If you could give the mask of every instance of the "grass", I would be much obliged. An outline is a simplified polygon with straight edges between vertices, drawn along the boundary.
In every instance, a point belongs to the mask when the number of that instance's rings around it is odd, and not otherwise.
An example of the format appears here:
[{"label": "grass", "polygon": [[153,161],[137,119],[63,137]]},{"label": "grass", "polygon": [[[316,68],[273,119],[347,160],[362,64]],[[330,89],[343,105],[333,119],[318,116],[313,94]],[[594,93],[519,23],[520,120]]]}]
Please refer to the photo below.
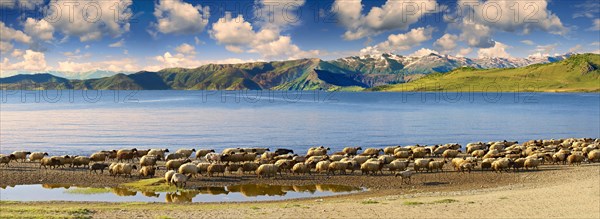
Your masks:
[{"label": "grass", "polygon": [[138,191],[149,192],[174,192],[178,191],[176,187],[174,186],[170,186],[166,184],[164,179],[162,178],[152,178],[150,179],[145,179],[137,181],[121,184],[121,186]]},{"label": "grass", "polygon": [[507,197],[501,197],[498,199],[503,200],[507,200],[509,198]]},{"label": "grass", "polygon": [[261,209],[260,208],[256,206],[251,206],[250,209],[257,210]]},{"label": "grass", "polygon": [[442,204],[451,203],[458,202],[458,200],[452,199],[441,199],[443,200],[438,200],[431,202],[434,204]]},{"label": "grass", "polygon": [[88,195],[95,194],[110,193],[112,190],[109,188],[75,188],[64,191],[64,193],[73,194],[84,194]]},{"label": "grass", "polygon": [[404,204],[402,205],[413,206],[426,204],[422,202],[412,201],[406,201],[402,203]]},{"label": "grass", "polygon": [[174,219],[174,218],[167,216],[160,216],[156,217],[156,219]]},{"label": "grass", "polygon": [[460,92],[600,92],[600,55],[594,54],[574,55],[568,59],[558,62],[546,64],[541,64],[518,68],[500,69],[491,69],[479,70],[471,68],[460,68],[450,72],[442,74],[432,74],[408,83],[378,87],[370,89],[376,91],[437,91]]},{"label": "grass", "polygon": [[1,218],[64,218],[82,218],[80,219],[92,218],[94,211],[86,208],[41,208],[37,206],[25,205],[21,206],[12,206],[9,208],[4,207],[0,209]]},{"label": "grass", "polygon": [[378,204],[379,202],[378,201],[370,200],[366,200],[361,202],[363,204]]}]

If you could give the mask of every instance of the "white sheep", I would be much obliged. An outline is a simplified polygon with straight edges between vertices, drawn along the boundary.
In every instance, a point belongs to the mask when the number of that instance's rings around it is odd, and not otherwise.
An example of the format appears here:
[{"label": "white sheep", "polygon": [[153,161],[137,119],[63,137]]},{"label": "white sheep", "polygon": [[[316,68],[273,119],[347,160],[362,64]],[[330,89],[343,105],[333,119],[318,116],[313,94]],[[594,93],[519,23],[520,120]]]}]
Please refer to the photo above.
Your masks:
[{"label": "white sheep", "polygon": [[197,166],[191,163],[188,163],[181,165],[178,170],[178,173],[183,174],[187,176],[189,177],[187,178],[192,178],[194,175],[198,173],[198,169]]},{"label": "white sheep", "polygon": [[46,156],[48,156],[48,153],[44,152],[34,152],[29,155],[29,160],[33,162],[35,161],[39,161]]},{"label": "white sheep", "polygon": [[194,149],[180,149],[175,152],[175,153],[180,154],[181,154],[185,155],[185,158],[188,158],[195,152],[197,151]]},{"label": "white sheep", "polygon": [[171,170],[170,170],[166,172],[165,175],[165,179],[166,183],[170,185],[171,184],[171,180],[174,174],[175,176],[176,172],[177,171]]},{"label": "white sheep", "polygon": [[414,172],[413,172],[409,170],[407,171],[402,171],[398,173],[395,174],[395,178],[396,177],[400,176],[402,180],[401,183],[404,183],[411,184],[411,179]]},{"label": "white sheep", "polygon": [[184,188],[186,185],[188,178],[186,175],[178,173],[175,173],[171,178],[171,183],[175,185],[176,187],[180,188]]}]

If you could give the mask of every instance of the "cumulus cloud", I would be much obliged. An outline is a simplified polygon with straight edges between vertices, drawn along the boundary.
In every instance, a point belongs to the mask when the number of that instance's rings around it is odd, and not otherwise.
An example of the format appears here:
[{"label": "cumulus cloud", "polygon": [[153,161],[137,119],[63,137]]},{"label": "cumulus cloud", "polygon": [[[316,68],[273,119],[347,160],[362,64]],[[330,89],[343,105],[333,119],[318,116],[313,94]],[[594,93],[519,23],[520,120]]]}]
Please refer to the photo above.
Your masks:
[{"label": "cumulus cloud", "polygon": [[53,39],[54,27],[44,19],[40,20],[38,20],[31,18],[27,18],[24,25],[24,29],[25,33],[38,39],[46,41],[51,40]]},{"label": "cumulus cloud", "polygon": [[122,39],[114,43],[110,44],[109,43],[109,47],[115,48],[122,47],[123,47],[125,43],[124,39]]},{"label": "cumulus cloud", "polygon": [[382,53],[403,51],[408,50],[416,46],[419,46],[422,42],[432,39],[432,34],[434,29],[430,27],[419,27],[421,28],[416,28],[404,34],[393,34],[388,36],[387,40],[376,45],[367,47],[361,50],[361,54],[373,54]]},{"label": "cumulus cloud", "polygon": [[10,52],[14,47],[10,42],[0,41],[0,51],[2,54],[3,55]]},{"label": "cumulus cloud", "polygon": [[434,42],[434,47],[440,50],[441,52],[445,54],[449,53],[454,50],[457,46],[457,44],[458,36],[450,34],[444,34],[444,35]]},{"label": "cumulus cloud", "polygon": [[187,3],[181,0],[159,0],[155,7],[154,15],[157,19],[157,23],[154,24],[157,31],[166,34],[193,34],[202,32],[207,24],[210,16],[210,8],[207,6],[203,7],[199,4],[195,6],[189,3]]},{"label": "cumulus cloud", "polygon": [[314,57],[319,54],[319,50],[305,51],[300,49],[297,45],[293,44],[290,36],[281,36],[281,30],[270,25],[263,27],[259,30],[255,31],[253,26],[249,22],[245,21],[243,16],[239,14],[236,18],[232,18],[231,13],[227,12],[225,16],[213,24],[210,32],[211,38],[215,39],[219,44],[224,45],[227,50],[237,53],[247,52],[252,53],[257,53],[268,59],[282,58],[293,59]]},{"label": "cumulus cloud", "polygon": [[510,54],[505,50],[509,48],[510,47],[500,42],[495,42],[494,46],[490,48],[480,48],[478,51],[478,57],[481,58],[511,58]]},{"label": "cumulus cloud", "polygon": [[[129,20],[133,14],[130,8],[132,0],[95,1],[81,0],[51,0],[50,5],[58,5],[62,7],[50,7],[49,14],[43,19],[49,22],[56,31],[60,31],[65,35],[79,37],[80,42],[99,40],[104,36],[117,37],[129,30],[130,26]],[[35,21],[34,23],[39,23],[42,21]]]},{"label": "cumulus cloud", "polygon": [[195,47],[189,44],[185,43],[184,43],[179,46],[175,48],[175,52],[176,51],[183,54],[190,55],[195,55],[196,53]]},{"label": "cumulus cloud", "polygon": [[438,3],[434,0],[387,0],[385,4],[379,7],[372,7],[367,14],[363,14],[363,6],[361,0],[336,0],[333,5],[331,11],[337,14],[339,22],[347,29],[342,38],[349,40],[354,40],[379,34],[383,32],[394,30],[407,30],[411,24],[418,22],[421,17],[431,13],[438,13]]},{"label": "cumulus cloud", "polygon": [[556,49],[558,45],[559,44],[551,44],[547,45],[540,45],[536,46],[536,47],[533,51],[537,53],[539,53],[545,56],[547,56],[551,54],[554,54]]},{"label": "cumulus cloud", "polygon": [[409,56],[416,57],[420,57],[429,55],[433,53],[434,54],[439,54],[439,52],[438,51],[425,48],[422,48],[420,49],[409,55]]},{"label": "cumulus cloud", "polygon": [[11,43],[14,42],[18,42],[27,44],[31,44],[33,42],[32,38],[23,32],[19,30],[14,29],[10,27],[6,26],[4,22],[0,21],[0,50],[3,54],[5,53],[9,53],[14,47],[15,46]]},{"label": "cumulus cloud", "polygon": [[[492,39],[493,32],[498,31],[527,34],[536,30],[562,35],[567,33],[568,29],[564,27],[558,16],[548,10],[548,0],[543,0],[531,2],[525,2],[517,0],[491,0],[487,1],[473,0],[461,0],[457,2],[461,7],[462,11],[457,13],[471,16],[463,16],[461,21],[453,22],[452,26],[456,27],[462,30],[461,39],[467,42],[469,46],[483,48],[493,47],[495,43]],[[517,13],[522,16],[516,17],[509,13]]]},{"label": "cumulus cloud", "polygon": [[468,47],[467,48],[463,48],[459,49],[458,53],[455,55],[458,57],[464,57],[471,53],[473,50],[472,48]]},{"label": "cumulus cloud", "polygon": [[19,59],[20,61],[12,63],[9,59],[5,57],[2,62],[2,68],[0,68],[0,72],[3,74],[7,73],[24,71],[33,72],[42,72],[51,69],[47,64],[44,53],[38,52],[31,50],[26,50]]},{"label": "cumulus cloud", "polygon": [[118,60],[111,60],[95,62],[80,62],[68,61],[58,62],[58,68],[62,72],[69,73],[67,72],[76,73],[96,71],[102,71],[100,70],[108,71],[125,73],[129,73],[138,71],[141,67],[136,65],[136,60],[128,59],[120,59]]}]

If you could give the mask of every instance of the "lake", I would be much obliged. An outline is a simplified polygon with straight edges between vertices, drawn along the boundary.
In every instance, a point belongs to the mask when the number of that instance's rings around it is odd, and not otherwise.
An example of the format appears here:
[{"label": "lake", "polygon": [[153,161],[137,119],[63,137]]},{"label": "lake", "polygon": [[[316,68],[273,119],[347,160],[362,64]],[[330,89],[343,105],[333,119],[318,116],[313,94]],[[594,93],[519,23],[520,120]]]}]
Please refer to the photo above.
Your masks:
[{"label": "lake", "polygon": [[477,141],[542,139],[576,137],[600,138],[600,93],[469,93],[424,92],[420,93],[336,92],[232,91],[65,91],[2,91],[0,109],[0,153],[9,153],[15,150],[44,151],[54,154],[86,154],[103,149],[135,148],[204,148],[221,149],[229,147],[262,147],[298,149],[302,154],[309,146],[324,145],[338,151],[347,146],[379,147],[397,145],[458,143],[463,144]]}]

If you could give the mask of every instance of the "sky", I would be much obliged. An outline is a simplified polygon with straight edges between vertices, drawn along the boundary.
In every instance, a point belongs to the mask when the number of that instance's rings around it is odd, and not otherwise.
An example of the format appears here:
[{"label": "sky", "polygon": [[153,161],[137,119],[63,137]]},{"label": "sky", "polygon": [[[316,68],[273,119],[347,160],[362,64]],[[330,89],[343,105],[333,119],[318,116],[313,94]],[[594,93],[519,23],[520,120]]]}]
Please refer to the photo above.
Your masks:
[{"label": "sky", "polygon": [[238,1],[166,0],[0,0],[0,78],[22,73],[59,72],[73,76],[86,72],[102,71],[130,73],[144,70],[151,71],[174,67],[192,68],[209,63],[234,63],[315,58],[328,60],[351,56],[386,53],[417,56],[434,53],[475,58],[489,57],[512,58],[525,58],[531,56],[549,56],[568,53],[600,53],[600,0],[455,0],[451,1],[433,0],[254,0]]}]

